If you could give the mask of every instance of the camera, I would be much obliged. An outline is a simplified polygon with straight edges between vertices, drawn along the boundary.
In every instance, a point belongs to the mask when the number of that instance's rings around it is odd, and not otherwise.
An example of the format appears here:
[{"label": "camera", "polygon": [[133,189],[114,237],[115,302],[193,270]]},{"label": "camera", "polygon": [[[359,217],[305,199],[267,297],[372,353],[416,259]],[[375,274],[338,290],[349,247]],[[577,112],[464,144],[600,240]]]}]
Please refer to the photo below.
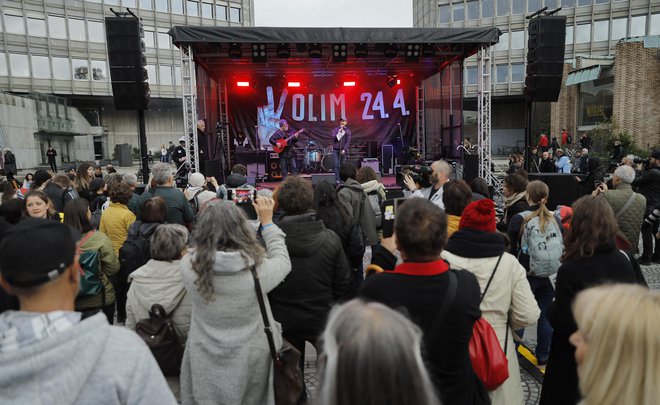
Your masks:
[{"label": "camera", "polygon": [[638,164],[649,165],[650,163],[650,159],[648,158],[634,158],[633,161],[634,164]]},{"label": "camera", "polygon": [[416,184],[419,184],[421,188],[426,188],[431,186],[430,177],[432,170],[430,166],[422,165],[403,165],[401,168],[401,172],[396,173],[396,184],[405,189],[404,179],[406,174],[410,175],[413,180]]},{"label": "camera", "polygon": [[408,170],[417,173],[422,174],[426,174],[430,175],[433,171],[431,167],[430,166],[422,165],[406,165],[402,166],[402,171],[404,170]]}]

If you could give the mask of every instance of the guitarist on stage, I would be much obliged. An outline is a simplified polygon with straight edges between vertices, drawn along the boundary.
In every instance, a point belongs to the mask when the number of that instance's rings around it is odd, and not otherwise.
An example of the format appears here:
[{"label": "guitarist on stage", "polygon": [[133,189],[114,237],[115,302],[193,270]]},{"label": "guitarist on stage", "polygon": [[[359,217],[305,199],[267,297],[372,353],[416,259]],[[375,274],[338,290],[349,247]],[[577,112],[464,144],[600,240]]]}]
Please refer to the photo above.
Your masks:
[{"label": "guitarist on stage", "polygon": [[335,128],[332,133],[333,137],[333,159],[336,184],[339,185],[340,181],[339,168],[344,161],[353,136],[347,126],[347,121],[344,117],[339,120],[340,126]]},{"label": "guitarist on stage", "polygon": [[302,131],[295,132],[289,128],[288,122],[284,119],[279,120],[279,129],[269,139],[270,144],[277,147],[279,142],[281,144],[286,144],[283,151],[279,153],[280,163],[282,172],[284,179],[290,172],[296,176],[298,173],[296,159],[296,152],[294,151],[293,144],[298,142],[298,134]]}]

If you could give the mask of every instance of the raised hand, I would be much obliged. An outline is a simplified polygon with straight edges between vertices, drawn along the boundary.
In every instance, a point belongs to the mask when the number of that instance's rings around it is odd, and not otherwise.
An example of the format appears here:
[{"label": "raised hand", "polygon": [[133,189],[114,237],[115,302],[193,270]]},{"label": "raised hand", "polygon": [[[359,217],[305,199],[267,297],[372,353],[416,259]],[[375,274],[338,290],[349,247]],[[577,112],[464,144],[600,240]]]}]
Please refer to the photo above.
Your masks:
[{"label": "raised hand", "polygon": [[279,129],[279,122],[288,94],[288,90],[284,89],[280,97],[277,109],[275,108],[273,90],[271,86],[266,87],[268,104],[257,108],[258,122],[258,136],[262,145],[267,144],[271,135]]}]

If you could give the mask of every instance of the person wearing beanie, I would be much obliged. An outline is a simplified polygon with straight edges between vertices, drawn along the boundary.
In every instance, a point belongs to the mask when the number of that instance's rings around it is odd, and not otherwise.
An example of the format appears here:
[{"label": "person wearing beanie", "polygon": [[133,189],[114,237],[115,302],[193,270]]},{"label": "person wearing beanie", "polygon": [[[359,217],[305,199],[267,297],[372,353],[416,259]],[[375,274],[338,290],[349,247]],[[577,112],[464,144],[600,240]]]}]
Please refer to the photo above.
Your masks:
[{"label": "person wearing beanie", "polygon": [[44,189],[46,185],[46,182],[52,177],[50,173],[45,170],[41,169],[39,169],[34,173],[33,178],[32,188],[40,190]]},{"label": "person wearing beanie", "polygon": [[[496,223],[494,202],[488,198],[469,203],[463,211],[459,224],[459,230],[452,235],[441,255],[450,265],[452,269],[466,270],[475,275],[479,283],[482,295],[492,276],[492,281],[481,301],[480,308],[483,316],[495,330],[502,349],[506,349],[509,368],[509,377],[504,384],[489,393],[493,405],[520,405],[524,404],[518,363],[512,331],[517,329],[534,325],[539,317],[540,310],[529,285],[524,268],[513,255],[505,251],[505,236],[496,231]],[[510,317],[507,324],[508,313]]]},{"label": "person wearing beanie", "polygon": [[212,199],[216,197],[216,193],[207,190],[206,185],[206,178],[202,173],[196,172],[189,177],[188,186],[184,192],[186,198],[191,205],[196,215],[202,206]]},{"label": "person wearing beanie", "polygon": [[107,186],[105,182],[102,178],[94,178],[90,183],[89,187],[89,191],[94,195],[90,204],[90,208],[91,212],[102,209],[103,206],[107,200],[105,193],[107,190]]},{"label": "person wearing beanie", "polygon": [[[80,289],[80,273],[75,239],[71,228],[58,222],[40,219],[26,219],[11,229],[0,245],[0,284],[4,290],[18,297],[21,310],[9,310],[0,314],[0,390],[3,403],[28,404],[41,403],[48,397],[48,402],[67,404],[112,403],[153,403],[168,405],[177,403],[150,351],[137,334],[124,328],[109,325],[103,312],[82,319],[82,313],[74,311],[74,301]],[[39,254],[25,256],[24,252],[33,250],[35,245],[39,247]]]}]

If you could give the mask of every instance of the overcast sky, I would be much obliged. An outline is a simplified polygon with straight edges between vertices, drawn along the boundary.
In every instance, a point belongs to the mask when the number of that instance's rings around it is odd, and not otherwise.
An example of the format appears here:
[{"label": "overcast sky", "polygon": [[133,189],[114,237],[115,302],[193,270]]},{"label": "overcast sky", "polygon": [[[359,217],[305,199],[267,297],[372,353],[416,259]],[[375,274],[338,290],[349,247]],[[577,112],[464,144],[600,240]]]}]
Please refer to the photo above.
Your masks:
[{"label": "overcast sky", "polygon": [[413,27],[413,15],[412,0],[254,0],[255,26],[291,27]]}]

